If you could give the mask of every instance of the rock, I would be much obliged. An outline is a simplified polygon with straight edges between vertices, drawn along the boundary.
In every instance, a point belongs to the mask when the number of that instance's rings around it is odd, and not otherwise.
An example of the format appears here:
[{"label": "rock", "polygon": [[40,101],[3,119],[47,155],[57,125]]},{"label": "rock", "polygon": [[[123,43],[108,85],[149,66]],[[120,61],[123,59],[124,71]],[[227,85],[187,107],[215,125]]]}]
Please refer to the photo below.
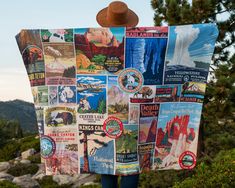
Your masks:
[{"label": "rock", "polygon": [[0,162],[0,172],[7,170],[10,168],[10,163],[8,162]]},{"label": "rock", "polygon": [[92,182],[95,181],[96,177],[96,175],[88,174],[81,174],[78,179],[74,182],[73,181],[73,185],[72,188],[76,188],[79,187],[84,184],[88,182]]},{"label": "rock", "polygon": [[40,138],[37,134],[37,136],[35,136],[35,139],[39,139]]},{"label": "rock", "polygon": [[91,182],[86,182],[88,183],[84,183],[83,186],[95,185],[99,185],[99,183]]},{"label": "rock", "polygon": [[30,160],[22,159],[20,162],[20,163],[25,164],[30,164],[32,162]]},{"label": "rock", "polygon": [[38,172],[34,175],[33,174],[32,179],[38,180],[39,179],[40,180],[41,179],[45,176],[46,176],[45,172],[45,168],[43,164],[38,164],[39,168]]},{"label": "rock", "polygon": [[0,172],[0,181],[7,180],[8,181],[12,181],[14,178],[15,177],[11,175],[4,172]]},{"label": "rock", "polygon": [[17,164],[21,161],[16,160],[15,162],[14,160],[14,164]]},{"label": "rock", "polygon": [[89,28],[85,34],[85,35],[89,42],[98,43],[99,46],[113,46],[118,47],[119,43],[118,42],[112,33],[109,28]]},{"label": "rock", "polygon": [[17,157],[16,156],[15,161],[20,161],[21,159],[21,157]]},{"label": "rock", "polygon": [[13,183],[14,183],[22,187],[23,188],[40,188],[40,186],[39,184],[36,180],[32,179],[30,174],[26,174],[28,175],[24,175],[22,176],[16,177],[13,179]]},{"label": "rock", "polygon": [[21,153],[22,159],[26,159],[30,156],[34,155],[36,153],[35,149],[31,148],[31,149],[25,151]]},{"label": "rock", "polygon": [[[124,41],[122,41],[117,47],[116,44],[115,39],[111,39],[111,43],[110,44],[106,43],[106,47],[105,45],[101,45],[97,46],[93,43],[88,41],[88,40],[86,37],[88,35],[82,35],[78,34],[76,35],[75,36],[75,43],[78,44],[83,44],[81,45],[76,45],[76,48],[79,50],[83,51],[84,55],[88,58],[91,59],[96,55],[103,54],[101,55],[110,56],[111,53],[113,57],[114,56],[118,57],[121,61],[122,63],[124,60],[123,50],[124,48]],[[107,46],[108,44],[108,48]],[[112,43],[114,44],[111,44]],[[114,45],[116,46],[113,46]]]},{"label": "rock", "polygon": [[59,185],[66,184],[72,184],[73,177],[72,177],[68,175],[54,175],[53,177],[53,181],[57,182]]},{"label": "rock", "polygon": [[91,64],[90,60],[83,54],[79,54],[78,56],[77,54],[76,61],[77,67],[85,69],[87,69]]},{"label": "rock", "polygon": [[81,174],[76,174],[72,176],[72,182],[71,180],[72,184],[73,184],[78,181],[79,177],[80,179]]}]

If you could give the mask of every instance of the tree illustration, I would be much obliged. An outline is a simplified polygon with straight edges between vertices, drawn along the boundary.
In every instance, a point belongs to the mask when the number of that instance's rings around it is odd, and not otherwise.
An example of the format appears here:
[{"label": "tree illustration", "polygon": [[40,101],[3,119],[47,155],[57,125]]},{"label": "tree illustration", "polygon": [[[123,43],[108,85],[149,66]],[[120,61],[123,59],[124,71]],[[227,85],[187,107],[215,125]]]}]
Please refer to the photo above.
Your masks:
[{"label": "tree illustration", "polygon": [[104,98],[103,97],[99,100],[97,109],[98,113],[103,114],[106,112],[106,102]]},{"label": "tree illustration", "polygon": [[106,56],[105,56],[101,54],[97,55],[95,55],[92,59],[93,63],[94,61],[96,65],[103,66],[106,59]]}]

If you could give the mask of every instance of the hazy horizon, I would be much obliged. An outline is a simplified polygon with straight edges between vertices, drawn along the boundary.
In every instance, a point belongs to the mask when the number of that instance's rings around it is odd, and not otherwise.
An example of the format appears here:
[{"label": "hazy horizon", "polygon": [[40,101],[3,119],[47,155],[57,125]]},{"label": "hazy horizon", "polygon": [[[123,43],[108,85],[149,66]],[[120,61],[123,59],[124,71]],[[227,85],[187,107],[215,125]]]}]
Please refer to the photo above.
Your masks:
[{"label": "hazy horizon", "polygon": [[[21,29],[30,29],[53,28],[69,28],[100,27],[96,21],[96,14],[102,9],[108,6],[108,4],[114,0],[88,0],[84,1],[80,0],[63,1],[59,2],[55,0],[48,1],[42,0],[37,4],[33,3],[29,0],[13,1],[15,0],[9,0],[1,3],[0,10],[0,24],[2,29],[0,31],[1,35],[0,42],[1,67],[0,72],[0,86],[1,90],[0,95],[0,101],[5,101],[18,99],[30,102],[33,102],[30,85],[21,55],[18,48],[15,38],[15,35],[20,32]],[[139,0],[138,2],[131,0],[122,0],[127,3],[130,9],[134,10],[139,17],[139,24],[136,26],[154,26],[153,16],[154,18],[154,12],[151,7],[150,0]],[[227,13],[225,13],[220,18],[227,17]],[[190,4],[191,0],[189,0]]]},{"label": "hazy horizon", "polygon": [[[59,2],[54,0],[48,1],[42,0],[36,4],[28,0],[15,1],[9,0],[1,3],[0,12],[0,25],[2,25],[0,43],[1,66],[0,73],[0,86],[1,90],[0,95],[0,101],[5,101],[19,99],[29,102],[33,102],[30,85],[24,65],[14,36],[22,29],[60,28],[92,27],[100,27],[96,21],[96,15],[98,11],[106,7],[113,0],[89,0],[83,1],[79,0],[63,1]],[[150,1],[142,0],[137,2],[132,0],[122,0],[127,3],[129,8],[135,11],[139,18],[139,22],[138,26],[153,26],[154,24],[153,20],[154,12],[151,8]]]}]

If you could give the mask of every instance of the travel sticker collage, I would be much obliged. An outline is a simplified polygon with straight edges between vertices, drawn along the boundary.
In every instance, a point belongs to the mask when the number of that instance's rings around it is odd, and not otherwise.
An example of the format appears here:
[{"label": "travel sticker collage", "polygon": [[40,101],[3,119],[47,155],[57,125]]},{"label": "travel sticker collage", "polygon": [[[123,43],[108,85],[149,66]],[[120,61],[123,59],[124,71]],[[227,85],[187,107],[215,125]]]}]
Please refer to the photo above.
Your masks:
[{"label": "travel sticker collage", "polygon": [[47,175],[64,174],[94,173],[101,174],[126,175],[135,174],[152,170],[181,169],[191,169],[195,167],[199,127],[202,107],[211,58],[213,53],[218,31],[214,24],[200,24],[194,25],[151,27],[142,27],[126,28],[122,27],[108,28],[43,29],[33,30],[22,30],[16,38],[30,82],[34,101],[40,138],[41,153],[42,161],[45,165]]}]

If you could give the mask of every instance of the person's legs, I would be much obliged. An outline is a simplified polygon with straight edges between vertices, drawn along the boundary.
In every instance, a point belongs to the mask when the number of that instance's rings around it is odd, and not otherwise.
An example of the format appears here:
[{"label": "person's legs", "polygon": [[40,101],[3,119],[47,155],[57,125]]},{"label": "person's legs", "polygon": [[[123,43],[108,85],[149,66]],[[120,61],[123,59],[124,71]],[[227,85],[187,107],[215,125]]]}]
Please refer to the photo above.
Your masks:
[{"label": "person's legs", "polygon": [[120,188],[137,188],[138,186],[138,184],[139,174],[134,175],[122,176],[121,179],[120,186],[121,184]]},{"label": "person's legs", "polygon": [[118,188],[118,183],[117,179],[118,181],[118,176],[112,175],[108,175],[102,174],[101,176],[101,180],[102,188]]}]

